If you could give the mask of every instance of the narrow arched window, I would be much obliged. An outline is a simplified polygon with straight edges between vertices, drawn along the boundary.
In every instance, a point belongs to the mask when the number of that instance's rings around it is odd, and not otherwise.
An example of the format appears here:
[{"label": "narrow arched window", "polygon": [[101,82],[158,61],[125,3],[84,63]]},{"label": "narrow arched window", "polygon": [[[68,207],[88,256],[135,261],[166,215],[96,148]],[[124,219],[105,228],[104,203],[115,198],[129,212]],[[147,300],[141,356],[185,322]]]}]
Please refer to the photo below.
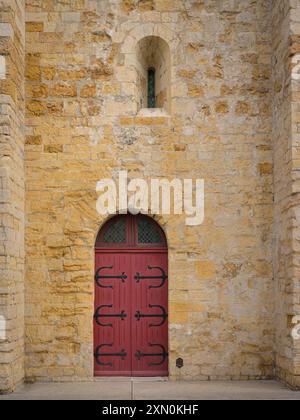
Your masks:
[{"label": "narrow arched window", "polygon": [[149,68],[148,71],[148,108],[154,108],[156,107],[155,88],[155,69],[153,68]]},{"label": "narrow arched window", "polygon": [[[151,111],[150,113],[158,115],[161,111],[165,111],[170,114],[171,110],[171,57],[169,45],[160,37],[152,36],[146,36],[138,42],[136,49],[136,88],[135,90],[136,94],[135,101],[138,112],[145,110],[147,115],[147,109]],[[159,110],[153,113],[153,109]]]}]

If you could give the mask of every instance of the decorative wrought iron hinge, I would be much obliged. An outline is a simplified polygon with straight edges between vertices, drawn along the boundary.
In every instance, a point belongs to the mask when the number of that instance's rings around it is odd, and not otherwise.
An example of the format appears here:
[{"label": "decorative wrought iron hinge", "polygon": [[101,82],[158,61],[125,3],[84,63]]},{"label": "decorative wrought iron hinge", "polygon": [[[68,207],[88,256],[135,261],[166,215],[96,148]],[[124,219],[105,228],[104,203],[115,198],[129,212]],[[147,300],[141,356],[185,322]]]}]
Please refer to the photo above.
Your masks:
[{"label": "decorative wrought iron hinge", "polygon": [[164,285],[166,280],[168,277],[165,272],[161,267],[154,267],[148,266],[147,268],[150,270],[156,269],[160,271],[161,273],[161,275],[153,276],[141,276],[140,273],[136,273],[135,278],[135,279],[138,284],[141,280],[156,279],[160,279],[161,281],[161,283],[159,285],[155,286],[151,285],[150,287],[149,285],[149,289],[154,288],[160,288]]},{"label": "decorative wrought iron hinge", "polygon": [[113,279],[120,280],[124,283],[127,278],[127,276],[124,272],[120,275],[100,275],[101,271],[105,269],[113,269],[113,266],[108,266],[110,267],[100,267],[96,272],[95,276],[95,280],[98,286],[102,288],[113,288],[113,286],[111,285],[106,286],[102,284],[100,280],[103,279]]},{"label": "decorative wrought iron hinge", "polygon": [[168,315],[165,310],[161,305],[153,305],[149,304],[149,308],[159,308],[162,312],[159,314],[144,314],[139,311],[138,310],[135,314],[135,319],[136,317],[137,321],[140,321],[141,318],[153,318],[157,317],[162,318],[161,322],[157,324],[150,324],[149,327],[156,327],[160,326],[164,324],[166,319],[167,319]]},{"label": "decorative wrought iron hinge", "polygon": [[135,355],[139,361],[140,359],[144,357],[161,357],[162,359],[160,362],[156,363],[153,362],[148,364],[148,366],[158,366],[163,364],[168,356],[168,352],[166,352],[165,348],[163,345],[157,344],[153,344],[149,343],[149,346],[152,347],[156,346],[160,348],[161,349],[161,353],[144,353],[139,350],[138,349]]},{"label": "decorative wrought iron hinge", "polygon": [[104,308],[111,308],[114,306],[112,305],[100,305],[96,310],[95,315],[94,313],[94,318],[97,324],[100,326],[106,327],[107,326],[111,327],[114,325],[110,324],[104,324],[99,321],[99,318],[107,318],[116,317],[121,318],[122,322],[127,316],[127,315],[123,309],[120,314],[104,314],[100,313],[101,309]]},{"label": "decorative wrought iron hinge", "polygon": [[112,344],[102,344],[97,347],[96,350],[94,354],[94,356],[96,359],[97,364],[103,366],[113,366],[113,363],[111,362],[105,363],[101,362],[100,357],[119,357],[123,360],[126,358],[127,354],[123,348],[119,353],[102,353],[100,352],[103,347],[111,347],[114,345]]}]

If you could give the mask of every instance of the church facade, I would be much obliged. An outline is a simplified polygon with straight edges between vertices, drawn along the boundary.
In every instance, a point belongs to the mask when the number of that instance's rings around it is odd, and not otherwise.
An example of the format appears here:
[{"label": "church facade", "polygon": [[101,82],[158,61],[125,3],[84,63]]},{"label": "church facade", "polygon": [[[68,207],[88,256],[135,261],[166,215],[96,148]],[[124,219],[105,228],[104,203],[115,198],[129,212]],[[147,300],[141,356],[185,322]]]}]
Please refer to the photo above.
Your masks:
[{"label": "church facade", "polygon": [[[9,392],[23,381],[90,381],[96,376],[167,376],[173,380],[241,380],[278,378],[293,388],[300,388],[300,338],[297,330],[300,320],[300,0],[3,0],[0,6],[0,108],[1,112],[0,179],[0,391]],[[135,216],[122,214],[111,217],[99,214],[96,207],[98,196],[96,185],[100,179],[117,179],[121,171],[126,171],[129,179],[203,179],[205,187],[205,215],[202,225],[187,226],[184,214],[152,214]]]}]

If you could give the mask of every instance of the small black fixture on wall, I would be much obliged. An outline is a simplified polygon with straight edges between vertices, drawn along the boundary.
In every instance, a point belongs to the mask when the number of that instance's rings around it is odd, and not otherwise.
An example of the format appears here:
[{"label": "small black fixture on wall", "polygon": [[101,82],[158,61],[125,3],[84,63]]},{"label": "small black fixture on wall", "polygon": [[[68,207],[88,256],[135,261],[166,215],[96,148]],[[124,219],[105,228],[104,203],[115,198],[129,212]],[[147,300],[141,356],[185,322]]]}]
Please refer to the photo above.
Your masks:
[{"label": "small black fixture on wall", "polygon": [[184,363],[183,364],[183,359],[181,358],[177,358],[176,361],[176,367],[179,368],[179,369],[183,367]]}]

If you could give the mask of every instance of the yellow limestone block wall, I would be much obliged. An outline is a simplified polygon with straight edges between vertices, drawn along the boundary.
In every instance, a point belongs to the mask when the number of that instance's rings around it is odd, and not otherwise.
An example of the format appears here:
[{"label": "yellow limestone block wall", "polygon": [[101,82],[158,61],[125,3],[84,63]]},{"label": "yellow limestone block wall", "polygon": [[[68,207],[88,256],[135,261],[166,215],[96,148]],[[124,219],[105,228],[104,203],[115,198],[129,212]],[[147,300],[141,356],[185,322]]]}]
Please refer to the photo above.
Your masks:
[{"label": "yellow limestone block wall", "polygon": [[300,167],[299,154],[299,142],[300,58],[300,4],[298,0],[275,1],[272,14],[273,86],[273,136],[274,158],[274,241],[273,245],[276,307],[275,317],[276,331],[275,347],[277,376],[294,388],[300,388],[300,341],[292,338],[291,332],[300,319],[299,258],[299,171]]},{"label": "yellow limestone block wall", "polygon": [[24,203],[25,193],[24,170],[24,80],[25,58],[25,2],[21,0],[5,0],[0,3],[0,142],[0,393],[12,391],[18,383],[24,379]]},{"label": "yellow limestone block wall", "polygon": [[[26,8],[26,265],[26,378],[33,380],[89,380],[93,375],[94,240],[105,219],[96,212],[96,182],[105,177],[117,177],[119,170],[127,170],[130,177],[179,179],[200,178],[205,180],[205,220],[201,226],[186,227],[185,216],[164,216],[158,218],[169,239],[169,312],[170,377],[174,379],[248,379],[273,377],[274,371],[274,286],[272,272],[273,171],[271,117],[271,17],[269,1],[177,0],[88,0],[27,0]],[[170,47],[170,112],[150,117],[137,113],[136,44],[146,36],[161,37]],[[174,365],[177,357],[185,359],[181,370]]]}]

